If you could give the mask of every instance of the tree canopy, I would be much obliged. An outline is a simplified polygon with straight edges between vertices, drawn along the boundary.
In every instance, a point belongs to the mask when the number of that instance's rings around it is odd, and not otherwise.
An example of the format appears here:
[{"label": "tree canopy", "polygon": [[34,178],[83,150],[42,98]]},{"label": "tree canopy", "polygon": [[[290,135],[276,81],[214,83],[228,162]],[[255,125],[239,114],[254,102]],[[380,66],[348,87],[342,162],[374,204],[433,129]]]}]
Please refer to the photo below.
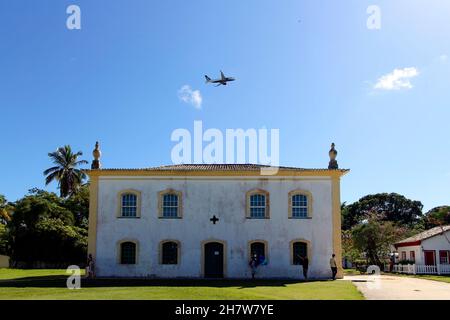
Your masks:
[{"label": "tree canopy", "polygon": [[[24,263],[26,267],[32,267],[36,261],[44,262],[53,266],[65,266],[69,264],[81,264],[85,260],[87,244],[87,229],[81,219],[77,218],[77,214],[71,211],[76,200],[60,198],[56,194],[38,189],[32,189],[29,194],[15,203],[11,220],[7,225],[7,229],[9,253],[13,261]],[[78,205],[80,212],[86,212],[88,208],[81,208],[88,203],[84,201]]]},{"label": "tree canopy", "polygon": [[367,219],[370,214],[374,214],[381,221],[389,221],[395,224],[412,227],[419,222],[423,214],[422,213],[423,206],[421,202],[409,199],[397,193],[381,193],[364,196],[356,202],[342,208],[342,230],[348,230]]},{"label": "tree canopy", "polygon": [[66,197],[77,192],[87,175],[82,170],[78,168],[80,165],[89,163],[85,160],[78,160],[78,157],[82,156],[82,152],[79,151],[74,153],[69,145],[67,145],[59,148],[55,152],[48,153],[48,155],[56,166],[51,167],[44,171],[46,185],[50,184],[52,181],[57,180],[61,198],[62,197]]},{"label": "tree canopy", "polygon": [[392,222],[388,221],[381,221],[376,215],[372,215],[364,222],[353,227],[351,231],[351,238],[353,242],[353,248],[362,253],[364,253],[369,264],[381,265],[388,255],[390,251],[390,245],[400,238],[400,234]]},{"label": "tree canopy", "polygon": [[445,225],[449,225],[450,223],[450,206],[440,206],[432,209],[427,212],[423,217],[423,224],[425,229],[429,229],[438,226]]}]

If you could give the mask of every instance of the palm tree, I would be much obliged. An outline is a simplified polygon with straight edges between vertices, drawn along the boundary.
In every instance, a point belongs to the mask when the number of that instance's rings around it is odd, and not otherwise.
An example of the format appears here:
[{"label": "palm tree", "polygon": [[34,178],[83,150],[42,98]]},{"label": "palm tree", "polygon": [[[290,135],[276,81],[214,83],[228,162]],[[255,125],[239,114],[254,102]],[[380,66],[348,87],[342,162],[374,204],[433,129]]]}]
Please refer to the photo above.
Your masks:
[{"label": "palm tree", "polygon": [[56,166],[50,168],[44,171],[46,185],[50,184],[54,180],[58,181],[58,187],[60,190],[60,197],[66,197],[77,191],[86,177],[86,175],[82,170],[77,168],[80,165],[89,163],[85,160],[78,160],[78,156],[82,156],[82,152],[73,153],[70,146],[68,145],[59,148],[54,152],[48,154],[48,155]]},{"label": "palm tree", "polygon": [[10,221],[11,221],[12,207],[7,201],[5,197],[1,193],[0,196],[0,223],[6,223]]}]

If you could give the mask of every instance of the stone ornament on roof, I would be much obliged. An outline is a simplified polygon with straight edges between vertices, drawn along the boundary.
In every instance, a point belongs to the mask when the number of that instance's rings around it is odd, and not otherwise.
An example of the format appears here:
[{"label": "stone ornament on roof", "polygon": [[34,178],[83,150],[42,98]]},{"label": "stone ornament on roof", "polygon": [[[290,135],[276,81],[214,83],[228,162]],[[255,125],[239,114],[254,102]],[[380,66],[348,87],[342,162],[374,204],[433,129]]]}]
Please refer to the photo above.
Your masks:
[{"label": "stone ornament on roof", "polygon": [[336,160],[337,153],[338,153],[335,148],[335,144],[333,142],[331,145],[331,148],[329,152],[330,161],[329,162],[328,169],[338,169],[338,163]]},{"label": "stone ornament on roof", "polygon": [[94,148],[92,155],[93,153],[94,160],[93,160],[91,165],[91,169],[100,169],[101,167],[100,159],[101,155],[101,152],[99,148],[99,142],[97,141],[95,145],[95,150]]}]

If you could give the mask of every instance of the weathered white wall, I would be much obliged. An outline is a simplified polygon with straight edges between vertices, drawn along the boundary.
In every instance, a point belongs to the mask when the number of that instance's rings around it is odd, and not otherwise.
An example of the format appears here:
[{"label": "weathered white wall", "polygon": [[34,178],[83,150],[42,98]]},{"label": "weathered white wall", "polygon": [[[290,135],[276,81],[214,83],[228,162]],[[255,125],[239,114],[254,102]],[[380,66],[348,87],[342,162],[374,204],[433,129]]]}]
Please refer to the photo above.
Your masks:
[{"label": "weathered white wall", "polygon": [[[98,220],[97,225],[96,272],[97,276],[117,276],[202,277],[201,242],[210,239],[226,240],[226,266],[225,277],[234,278],[251,277],[248,265],[248,241],[259,239],[268,241],[268,265],[259,268],[259,277],[301,278],[301,267],[290,265],[290,241],[299,238],[309,240],[311,244],[310,276],[317,278],[331,277],[329,259],[332,252],[332,211],[331,180],[326,177],[291,177],[248,178],[212,177],[133,177],[128,178],[108,176],[99,178]],[[158,192],[168,188],[183,192],[183,219],[158,219]],[[245,219],[246,191],[260,187],[270,193],[270,219]],[[313,219],[288,219],[288,193],[296,188],[310,191],[313,196]],[[117,209],[117,194],[123,189],[135,189],[141,192],[142,200],[141,219],[121,219],[116,217]],[[178,265],[159,265],[159,242],[166,239],[173,239],[181,241],[181,258]],[[138,261],[136,265],[118,265],[117,242],[123,239],[134,239],[139,241]],[[215,214],[220,220],[215,226],[209,220]]]},{"label": "weathered white wall", "polygon": [[443,234],[434,236],[434,237],[429,238],[422,241],[422,246],[424,250],[438,250],[436,251],[443,250],[450,250],[450,241],[449,243],[450,237],[450,231],[445,232],[446,238]]},{"label": "weathered white wall", "polygon": [[421,249],[420,245],[415,245],[417,246],[411,246],[399,247],[398,249],[399,257],[398,255],[398,260],[402,260],[402,252],[406,252],[406,259],[408,260],[412,259],[410,257],[410,251],[414,251],[415,253],[415,260],[416,264],[424,264],[423,259],[424,259],[422,250]]}]

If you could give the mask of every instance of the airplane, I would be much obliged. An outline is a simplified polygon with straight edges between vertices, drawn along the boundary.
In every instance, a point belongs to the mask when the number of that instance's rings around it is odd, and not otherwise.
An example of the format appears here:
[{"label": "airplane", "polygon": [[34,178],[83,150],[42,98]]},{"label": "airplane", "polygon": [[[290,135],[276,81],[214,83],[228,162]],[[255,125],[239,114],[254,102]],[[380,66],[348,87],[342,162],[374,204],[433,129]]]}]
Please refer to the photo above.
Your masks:
[{"label": "airplane", "polygon": [[216,87],[217,86],[224,85],[227,85],[227,82],[234,81],[235,81],[235,78],[231,77],[226,77],[222,71],[221,72],[221,78],[219,79],[212,79],[206,75],[205,74],[206,83],[217,83]]}]

